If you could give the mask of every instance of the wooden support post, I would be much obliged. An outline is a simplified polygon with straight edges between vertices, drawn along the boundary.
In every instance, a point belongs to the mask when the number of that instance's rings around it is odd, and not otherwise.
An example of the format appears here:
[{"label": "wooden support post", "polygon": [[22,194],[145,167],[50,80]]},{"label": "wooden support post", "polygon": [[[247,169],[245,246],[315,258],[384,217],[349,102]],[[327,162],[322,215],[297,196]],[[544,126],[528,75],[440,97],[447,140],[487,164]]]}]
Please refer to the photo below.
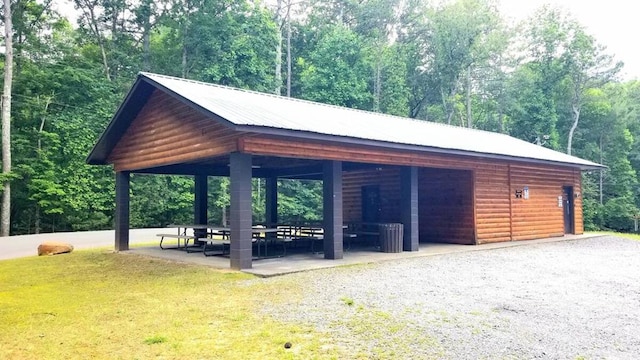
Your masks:
[{"label": "wooden support post", "polygon": [[130,173],[125,171],[123,172],[116,172],[115,177],[115,246],[114,244],[115,251],[124,251],[129,250],[129,235],[130,193]]},{"label": "wooden support post", "polygon": [[[205,175],[195,175],[194,178],[194,224],[208,224],[208,205],[207,201],[208,193],[208,177]],[[194,231],[194,235],[199,238],[206,237],[206,229],[199,229]]]},{"label": "wooden support post", "polygon": [[251,155],[242,153],[235,152],[230,154],[230,234],[230,265],[232,269],[247,269],[252,267],[252,185],[251,181],[252,175],[252,170],[251,166],[252,162]]},{"label": "wooden support post", "polygon": [[418,201],[418,169],[413,166],[411,167],[403,167],[400,174],[401,180],[401,218],[404,226],[403,241],[403,251],[418,251],[419,247],[419,232]]},{"label": "wooden support post", "polygon": [[326,161],[323,165],[323,210],[324,232],[323,236],[324,242],[324,255],[325,259],[343,259],[343,207],[342,184],[342,163],[339,161]]}]

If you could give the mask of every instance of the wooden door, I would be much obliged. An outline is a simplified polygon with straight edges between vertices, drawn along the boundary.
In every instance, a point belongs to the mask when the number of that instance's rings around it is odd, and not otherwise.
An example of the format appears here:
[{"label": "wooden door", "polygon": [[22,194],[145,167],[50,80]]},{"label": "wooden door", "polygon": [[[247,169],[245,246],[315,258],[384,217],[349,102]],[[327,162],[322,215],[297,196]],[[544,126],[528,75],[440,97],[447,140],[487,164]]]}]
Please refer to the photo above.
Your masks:
[{"label": "wooden door", "polygon": [[376,223],[380,221],[380,190],[378,185],[369,185],[365,186],[362,186],[361,194],[362,196],[362,221],[370,223]]},{"label": "wooden door", "polygon": [[569,186],[565,186],[563,189],[563,199],[564,233],[567,234],[574,234],[574,210],[573,191],[573,187]]}]

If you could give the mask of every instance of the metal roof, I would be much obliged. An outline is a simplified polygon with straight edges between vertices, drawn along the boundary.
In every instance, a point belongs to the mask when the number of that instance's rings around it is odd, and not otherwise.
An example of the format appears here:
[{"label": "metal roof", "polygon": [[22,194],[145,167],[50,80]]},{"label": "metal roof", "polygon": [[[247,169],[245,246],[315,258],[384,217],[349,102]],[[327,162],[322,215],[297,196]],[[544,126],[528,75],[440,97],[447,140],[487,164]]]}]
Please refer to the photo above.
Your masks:
[{"label": "metal roof", "polygon": [[[297,137],[315,136],[338,141],[363,141],[373,145],[385,147],[411,147],[417,150],[499,158],[515,158],[526,161],[559,163],[586,169],[602,168],[602,165],[540,146],[503,134],[369,112],[217,85],[150,73],[140,73],[138,81],[142,80],[192,103],[201,109],[227,121],[238,130],[267,133],[275,133]],[[95,151],[105,138],[105,133],[88,159],[90,163]],[[119,115],[117,113],[106,132],[113,126]],[[131,92],[125,102],[132,97]]]}]

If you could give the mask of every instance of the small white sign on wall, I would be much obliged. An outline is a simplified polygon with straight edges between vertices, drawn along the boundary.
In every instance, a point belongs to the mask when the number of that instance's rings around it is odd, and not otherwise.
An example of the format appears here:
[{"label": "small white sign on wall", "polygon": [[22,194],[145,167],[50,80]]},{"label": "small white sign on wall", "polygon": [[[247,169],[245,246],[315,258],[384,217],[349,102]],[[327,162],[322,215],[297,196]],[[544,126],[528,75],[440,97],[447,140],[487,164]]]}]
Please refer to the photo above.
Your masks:
[{"label": "small white sign on wall", "polygon": [[562,208],[563,206],[563,198],[562,196],[558,196],[558,207]]},{"label": "small white sign on wall", "polygon": [[524,200],[529,199],[529,190],[528,186],[525,186],[523,189],[523,198],[526,199]]}]

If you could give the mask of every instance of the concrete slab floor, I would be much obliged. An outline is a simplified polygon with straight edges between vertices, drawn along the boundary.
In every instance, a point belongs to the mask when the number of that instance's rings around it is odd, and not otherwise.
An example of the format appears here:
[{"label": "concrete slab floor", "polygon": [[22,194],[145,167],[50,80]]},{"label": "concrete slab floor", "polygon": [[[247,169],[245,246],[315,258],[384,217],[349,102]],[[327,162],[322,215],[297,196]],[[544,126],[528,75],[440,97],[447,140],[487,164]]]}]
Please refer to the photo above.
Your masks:
[{"label": "concrete slab floor", "polygon": [[[606,236],[599,234],[586,234],[582,235],[566,235],[562,237],[549,238],[534,240],[505,242],[477,245],[465,245],[428,243],[420,244],[419,251],[414,252],[386,253],[371,251],[357,250],[344,252],[344,258],[337,260],[325,260],[322,253],[316,254],[309,253],[288,255],[283,257],[254,260],[251,268],[242,271],[262,277],[269,277],[304,271],[351,265],[372,263],[438,255],[452,253],[488,250],[553,242],[586,239],[595,237]],[[218,256],[205,256],[200,252],[189,253],[178,250],[162,250],[158,246],[133,248],[128,253],[186,263],[208,266],[219,269],[229,269],[229,258]]]}]

